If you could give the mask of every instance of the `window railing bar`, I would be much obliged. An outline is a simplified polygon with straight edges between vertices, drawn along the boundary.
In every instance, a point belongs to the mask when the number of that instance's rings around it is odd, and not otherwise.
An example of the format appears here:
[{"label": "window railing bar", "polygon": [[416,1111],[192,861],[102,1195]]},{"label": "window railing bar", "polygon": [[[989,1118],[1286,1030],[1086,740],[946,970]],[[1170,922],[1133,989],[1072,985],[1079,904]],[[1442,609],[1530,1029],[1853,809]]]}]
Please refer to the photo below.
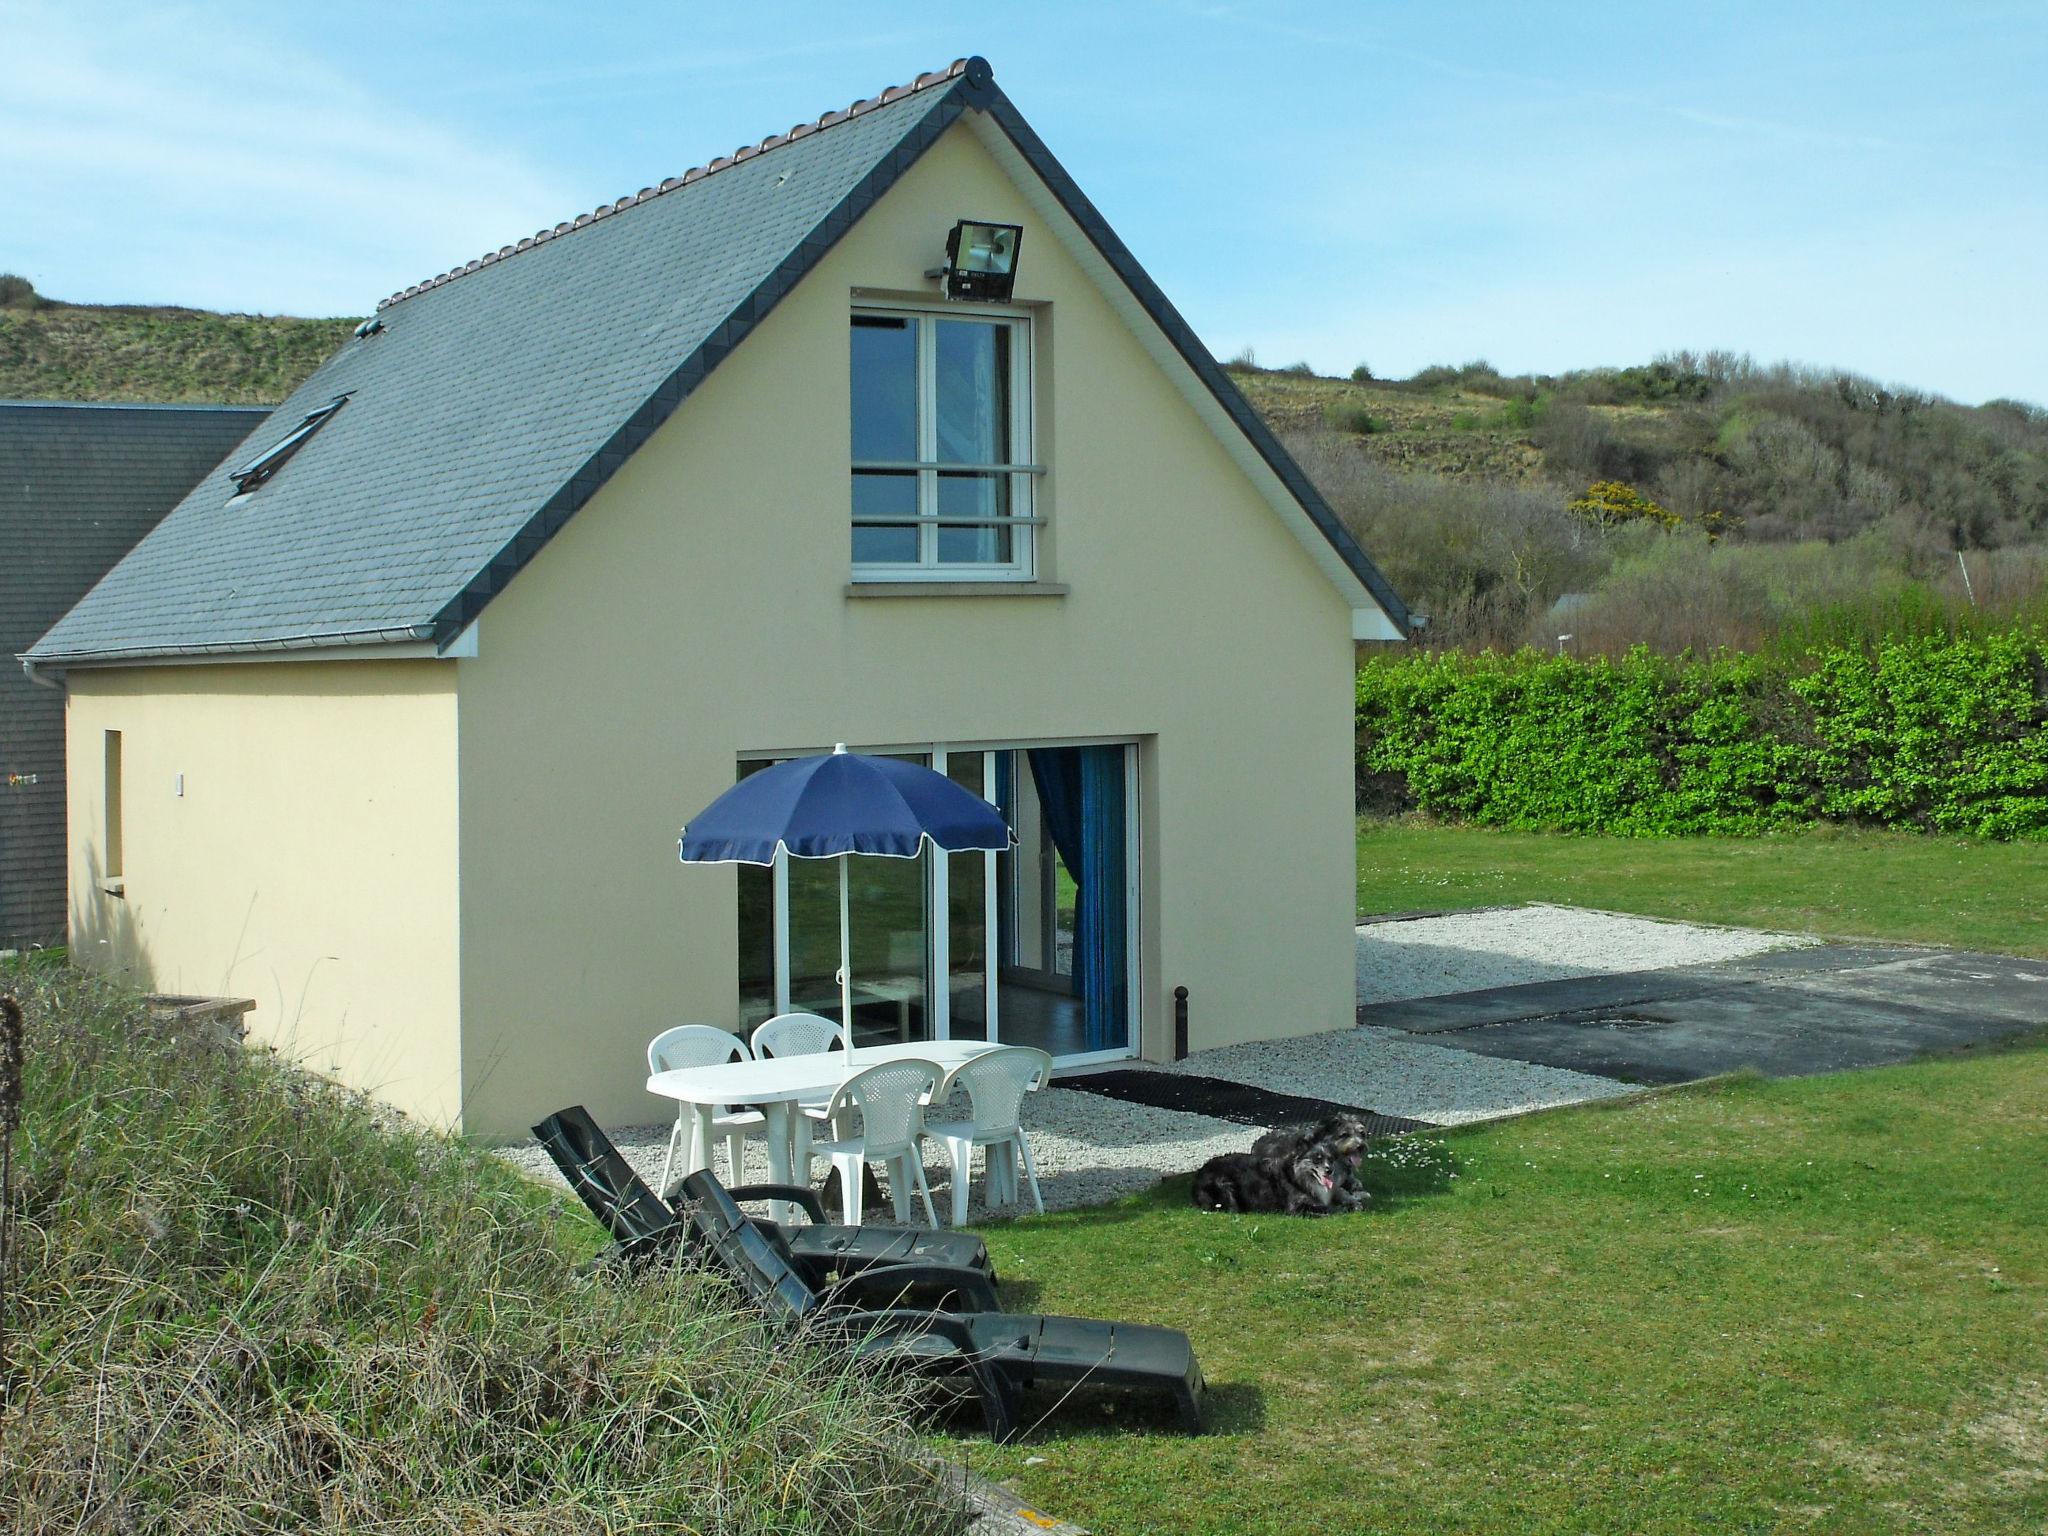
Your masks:
[{"label": "window railing bar", "polygon": [[1041,516],[987,516],[983,517],[943,514],[905,514],[900,515],[880,514],[855,515],[852,519],[853,526],[906,527],[926,525],[939,526],[978,526],[999,527],[1020,526],[1033,527],[1046,525],[1047,519]]},{"label": "window railing bar", "polygon": [[995,473],[1041,475],[1047,472],[1044,465],[954,463],[941,463],[926,461],[893,461],[855,460],[852,466],[856,472],[867,471],[902,472],[929,471],[951,474]]}]

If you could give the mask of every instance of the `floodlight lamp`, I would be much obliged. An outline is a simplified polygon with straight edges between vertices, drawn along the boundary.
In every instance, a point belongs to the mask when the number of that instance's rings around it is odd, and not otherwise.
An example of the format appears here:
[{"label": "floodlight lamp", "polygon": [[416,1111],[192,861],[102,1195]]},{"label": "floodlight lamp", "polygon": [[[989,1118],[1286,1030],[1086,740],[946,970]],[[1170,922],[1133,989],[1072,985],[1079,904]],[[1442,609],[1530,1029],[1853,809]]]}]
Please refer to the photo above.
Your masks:
[{"label": "floodlight lamp", "polygon": [[946,296],[951,299],[987,302],[1006,302],[1012,297],[1022,234],[1022,226],[960,219],[949,233],[947,244],[947,263],[943,271]]}]

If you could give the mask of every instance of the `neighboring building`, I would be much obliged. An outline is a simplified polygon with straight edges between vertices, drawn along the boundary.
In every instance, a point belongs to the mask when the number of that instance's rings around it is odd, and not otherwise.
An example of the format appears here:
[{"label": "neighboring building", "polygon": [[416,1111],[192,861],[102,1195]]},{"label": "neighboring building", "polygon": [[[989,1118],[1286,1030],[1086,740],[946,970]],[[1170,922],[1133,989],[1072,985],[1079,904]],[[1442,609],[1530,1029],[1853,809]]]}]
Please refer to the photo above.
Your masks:
[{"label": "neighboring building", "polygon": [[[0,655],[13,658],[40,637],[269,412],[255,407],[116,405],[0,401]],[[11,661],[0,669],[0,949],[61,941],[66,925],[64,695],[35,685]]]},{"label": "neighboring building", "polygon": [[[644,1089],[644,1041],[679,1020],[744,1024],[790,1005],[834,1011],[834,867],[680,867],[675,829],[752,765],[834,746],[917,754],[1004,804],[1021,836],[1013,853],[853,861],[856,1022],[863,1035],[978,1034],[1042,1042],[1066,1060],[1172,1053],[1172,989],[1187,986],[1196,1047],[1345,1027],[1354,1019],[1353,639],[1406,633],[1401,602],[989,75],[971,59],[520,242],[396,296],[31,652],[69,687],[74,945],[173,990],[256,995],[255,1030],[295,1056],[420,1114],[500,1137],[573,1100],[614,1122],[662,1116]],[[961,219],[1022,227],[1013,294],[948,299],[933,276]]]}]

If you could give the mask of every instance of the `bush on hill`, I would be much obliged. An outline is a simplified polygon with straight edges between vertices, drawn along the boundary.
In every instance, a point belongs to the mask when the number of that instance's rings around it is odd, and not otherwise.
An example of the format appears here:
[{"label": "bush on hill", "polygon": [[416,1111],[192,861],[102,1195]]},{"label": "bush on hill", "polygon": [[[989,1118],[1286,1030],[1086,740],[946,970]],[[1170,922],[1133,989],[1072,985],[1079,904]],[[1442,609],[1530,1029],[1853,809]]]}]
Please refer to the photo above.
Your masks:
[{"label": "bush on hill", "polygon": [[32,310],[42,307],[49,302],[37,294],[31,281],[25,277],[11,273],[0,273],[0,309]]}]

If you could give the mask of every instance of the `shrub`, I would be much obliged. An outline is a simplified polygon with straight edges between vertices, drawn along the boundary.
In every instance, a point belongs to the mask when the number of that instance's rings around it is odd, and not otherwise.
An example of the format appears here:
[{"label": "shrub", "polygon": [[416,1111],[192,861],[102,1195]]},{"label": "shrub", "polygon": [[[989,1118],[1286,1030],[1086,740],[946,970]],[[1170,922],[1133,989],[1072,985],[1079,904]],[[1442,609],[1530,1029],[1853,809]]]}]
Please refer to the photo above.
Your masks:
[{"label": "shrub", "polygon": [[1493,424],[1500,428],[1517,431],[1526,431],[1532,428],[1540,417],[1544,404],[1543,397],[1536,395],[1519,395],[1505,401],[1493,417]]},{"label": "shrub", "polygon": [[2004,838],[2048,836],[2048,709],[2044,709],[2042,634],[2003,633],[1959,640],[1924,637],[1890,642],[1873,650],[1843,648],[1824,654],[1814,672],[1791,680],[1791,689],[1811,710],[1820,811],[1829,818]]},{"label": "shrub", "polygon": [[37,294],[30,280],[20,275],[9,273],[0,273],[0,309],[17,309],[30,310],[43,307],[48,301]]},{"label": "shrub", "polygon": [[1361,403],[1331,403],[1324,410],[1324,421],[1331,429],[1356,435],[1369,435],[1387,430],[1386,423],[1375,416]]},{"label": "shrub", "polygon": [[2048,622],[2048,551],[2022,547],[1967,555],[1972,584],[1966,591],[1954,552],[1925,552],[1876,531],[1836,543],[1752,544],[1717,539],[1708,520],[1694,525],[1667,532],[1647,526],[1613,530],[1602,538],[1614,561],[1572,616],[1577,650],[1619,656],[1638,644],[1665,653],[1722,648],[1761,649],[1795,660],[1809,652],[1921,636],[1978,635]]},{"label": "shrub", "polygon": [[1564,512],[1562,490],[1552,487],[1398,473],[1369,459],[1352,440],[1321,433],[1288,435],[1285,443],[1352,532],[1412,607],[1428,616],[1431,645],[1518,645],[1528,636],[1533,619],[1561,592],[1586,590],[1609,564],[1605,536]]},{"label": "shrub", "polygon": [[904,1451],[906,1390],[796,1341],[770,1338],[719,1281],[681,1267],[639,1278],[579,1276],[596,1230],[489,1153],[409,1127],[395,1115],[250,1051],[181,1037],[124,990],[68,971],[16,975],[28,1012],[26,1119],[18,1217],[20,1295],[8,1318],[28,1347],[0,1392],[0,1497],[15,1529],[176,1532],[320,1530],[570,1532],[653,1527],[740,1533],[959,1529],[959,1513]]},{"label": "shrub", "polygon": [[1369,365],[1364,362],[1360,362],[1351,370],[1350,377],[1354,383],[1367,383],[1374,382],[1375,376]]},{"label": "shrub", "polygon": [[1914,828],[1995,838],[2048,838],[2048,631],[2029,629],[1982,636],[1916,638],[1819,652],[1799,659],[1728,654],[1673,658],[1638,649],[1617,660],[1583,660],[1529,651],[1407,658],[1361,668],[1357,682],[1358,778],[1362,804],[1411,809],[1501,827],[1640,835],[1758,832],[1818,820]]},{"label": "shrub", "polygon": [[1661,356],[1648,365],[1593,369],[1570,375],[1567,388],[1588,404],[1601,405],[1633,404],[1658,404],[1675,401],[1704,401],[1713,394],[1714,382],[1692,358]]},{"label": "shrub", "polygon": [[1676,527],[1680,519],[1666,509],[1643,495],[1632,486],[1618,481],[1599,481],[1589,486],[1585,493],[1567,503],[1567,510],[1603,528],[1639,523],[1668,528]]},{"label": "shrub", "polygon": [[1532,438],[1543,451],[1549,473],[1568,484],[1604,480],[1649,481],[1665,459],[1663,450],[1625,435],[1606,417],[1592,412],[1583,401],[1568,395],[1550,399],[1532,423]]},{"label": "shrub", "polygon": [[1312,378],[1317,376],[1313,367],[1308,361],[1302,360],[1285,366],[1277,371],[1291,376]]},{"label": "shrub", "polygon": [[1506,399],[1499,407],[1484,413],[1461,411],[1453,415],[1449,426],[1455,431],[1528,431],[1541,417],[1545,404],[1542,397],[1517,395]]}]

